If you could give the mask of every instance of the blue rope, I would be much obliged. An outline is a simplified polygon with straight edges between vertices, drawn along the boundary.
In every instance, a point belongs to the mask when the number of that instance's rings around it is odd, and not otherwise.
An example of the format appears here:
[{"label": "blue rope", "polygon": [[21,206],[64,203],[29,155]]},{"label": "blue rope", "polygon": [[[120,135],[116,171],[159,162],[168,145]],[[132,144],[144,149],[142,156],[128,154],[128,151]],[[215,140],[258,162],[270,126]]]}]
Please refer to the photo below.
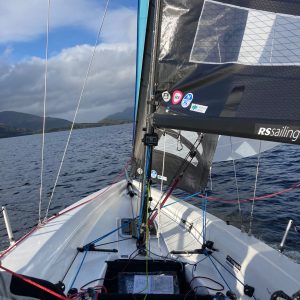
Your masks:
[{"label": "blue rope", "polygon": [[[208,198],[203,198],[202,205],[202,219],[203,229],[202,228],[203,235],[203,243],[207,242],[206,241],[206,213],[207,203],[207,199]],[[207,193],[206,196],[207,197]]]},{"label": "blue rope", "polygon": [[139,239],[139,234],[142,221],[143,212],[145,199],[147,188],[147,177],[149,165],[150,159],[150,155],[149,146],[146,147],[146,152],[145,154],[146,158],[144,174],[144,180],[145,184],[144,188],[144,192],[141,196],[141,204],[139,216],[138,221],[138,237]]},{"label": "blue rope", "polygon": [[77,271],[73,280],[71,284],[71,288],[72,288],[76,280],[82,266],[87,254],[87,251],[85,251],[83,258]]},{"label": "blue rope", "polygon": [[198,192],[193,194],[192,194],[184,198],[180,199],[177,200],[169,204],[164,205],[163,208],[167,207],[176,203],[187,200],[195,196],[196,196],[202,192]]},{"label": "blue rope", "polygon": [[81,262],[74,278],[72,282],[71,287],[72,288],[75,282],[80,271],[87,254],[88,249],[90,245],[98,242],[104,239],[115,232],[122,228],[126,226],[126,224],[122,225],[124,226],[119,226],[119,227],[100,237],[90,242],[83,247],[83,248],[85,252],[83,258]]},{"label": "blue rope", "polygon": [[209,258],[215,268],[223,280],[229,290],[231,290],[228,284],[223,276],[213,261],[210,256],[209,254],[208,256]]},{"label": "blue rope", "polygon": [[102,240],[108,236],[112,234],[122,228],[125,227],[126,224],[122,225],[124,226],[120,226],[117,228],[102,236],[92,241],[84,246],[84,249],[87,250],[90,245],[98,242]]}]

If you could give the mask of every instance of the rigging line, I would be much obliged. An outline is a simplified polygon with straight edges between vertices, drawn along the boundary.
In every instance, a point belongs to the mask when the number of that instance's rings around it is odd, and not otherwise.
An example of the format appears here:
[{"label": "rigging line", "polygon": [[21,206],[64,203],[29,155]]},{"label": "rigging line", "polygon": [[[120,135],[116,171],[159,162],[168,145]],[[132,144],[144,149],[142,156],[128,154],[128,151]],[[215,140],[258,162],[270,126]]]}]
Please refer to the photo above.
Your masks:
[{"label": "rigging line", "polygon": [[70,140],[74,126],[79,109],[81,101],[82,100],[85,89],[86,84],[89,76],[92,64],[93,63],[96,52],[97,47],[104,23],[105,18],[107,14],[108,7],[110,0],[107,0],[104,12],[101,20],[100,25],[97,36],[94,46],[93,50],[89,63],[86,74],[81,91],[78,101],[74,116],[67,141],[62,158],[57,175],[55,182],[49,201],[45,216],[45,220],[47,220],[49,210],[58,181],[62,167],[66,154],[70,141]]},{"label": "rigging line", "polygon": [[260,160],[261,152],[261,142],[260,140],[259,151],[257,162],[256,173],[254,189],[252,204],[250,218],[249,229],[248,234],[250,235],[252,234],[253,216],[254,210],[254,206],[256,195],[257,186],[258,176]]},{"label": "rigging line", "polygon": [[212,164],[209,169],[209,174],[210,186],[210,190],[212,193],[213,189],[212,174]]},{"label": "rigging line", "polygon": [[38,222],[40,225],[41,221],[41,212],[42,200],[43,184],[44,162],[44,157],[45,139],[45,135],[46,115],[46,111],[47,89],[47,85],[48,65],[48,56],[49,34],[50,12],[51,0],[48,0],[47,16],[46,31],[46,35],[45,56],[45,60],[44,81],[44,87],[43,108],[43,118],[42,139],[41,160],[40,181],[39,201],[38,216]]},{"label": "rigging line", "polygon": [[219,274],[223,280],[229,290],[231,290],[230,286],[229,285],[222,274],[218,268],[215,264],[209,254],[208,257],[215,268],[216,270]]},{"label": "rigging line", "polygon": [[[169,193],[170,190],[176,188],[172,186],[174,185],[176,177],[178,177],[179,176],[177,175],[180,171],[180,174],[185,172],[187,168],[190,164],[194,157],[195,156],[191,156],[191,154],[193,150],[196,151],[201,143],[203,139],[204,135],[203,136],[202,132],[190,148],[182,163],[176,171],[175,174],[171,180],[169,186],[170,189],[168,189],[166,189],[164,193],[161,195],[161,199],[163,199],[167,193]],[[156,203],[156,204],[152,211],[153,212],[155,211],[160,201]],[[196,147],[196,145],[198,141],[198,145]],[[179,182],[176,182],[176,186],[177,184]],[[150,217],[152,218],[152,214]],[[188,160],[189,158],[189,162]]]},{"label": "rigging line", "polygon": [[230,135],[231,154],[233,165],[234,175],[235,179],[236,191],[238,202],[239,215],[240,215],[241,230],[243,230],[243,219],[241,207],[239,191],[237,177],[236,166],[234,157],[233,153],[233,149],[232,138]]},{"label": "rigging line", "polygon": [[161,186],[161,192],[162,194],[163,184],[163,180],[164,182],[163,178],[164,176],[165,162],[166,146],[166,133],[164,129],[163,133],[164,137],[164,143],[163,154],[162,167],[162,171]]},{"label": "rigging line", "polygon": [[76,273],[70,286],[70,288],[72,288],[80,272],[80,271],[85,259],[88,252],[89,251],[85,251],[83,257],[79,266]]},{"label": "rigging line", "polygon": [[[166,145],[166,134],[165,130],[163,131],[164,141],[163,155],[162,166],[161,183],[161,188],[160,186],[161,194],[162,196],[163,192],[163,187],[164,175],[165,163]],[[158,214],[157,230],[158,244],[160,250],[160,232],[161,214],[161,202],[162,198],[159,199]]]},{"label": "rigging line", "polygon": [[[147,190],[147,185],[146,180],[147,182],[147,177],[150,161],[151,155],[150,146],[146,146],[145,155],[145,167],[143,176],[143,189],[141,195],[140,211],[138,221],[138,228],[140,229],[142,224],[144,205],[146,192]],[[139,229],[138,231],[138,239],[139,237]]]},{"label": "rigging line", "polygon": [[146,222],[146,242],[145,240],[146,248],[146,268],[145,273],[146,271],[146,277],[147,281],[146,282],[146,286],[143,291],[146,291],[143,300],[146,300],[148,293],[147,295],[149,283],[149,273],[148,258],[149,254],[148,251],[148,247],[150,251],[150,234],[148,221],[148,217],[149,213],[148,214],[149,208],[149,202],[150,204],[149,198],[151,197],[150,193],[151,193],[150,187],[150,183],[148,181],[147,188],[147,203]]},{"label": "rigging line", "polygon": [[202,244],[205,244],[206,240],[206,215],[207,199],[207,195],[206,193],[206,198],[205,196],[202,200],[202,228],[203,226],[202,231]]}]

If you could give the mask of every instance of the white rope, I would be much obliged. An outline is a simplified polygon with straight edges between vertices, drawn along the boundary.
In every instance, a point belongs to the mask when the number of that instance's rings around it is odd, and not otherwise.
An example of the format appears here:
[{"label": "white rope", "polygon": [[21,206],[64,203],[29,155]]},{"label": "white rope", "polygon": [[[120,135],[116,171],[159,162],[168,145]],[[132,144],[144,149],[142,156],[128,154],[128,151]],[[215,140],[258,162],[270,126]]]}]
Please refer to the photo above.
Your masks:
[{"label": "white rope", "polygon": [[45,216],[45,220],[46,220],[48,216],[49,210],[58,181],[62,167],[68,147],[76,119],[80,105],[84,92],[85,88],[89,75],[92,63],[93,63],[94,58],[99,40],[102,29],[107,12],[110,0],[107,0],[105,8],[104,13],[101,20],[99,29],[94,47],[90,61],[88,67],[84,81],[78,101],[72,124],[70,130],[66,145],[64,151],[62,158],[57,175],[55,182],[49,201]]},{"label": "white rope", "polygon": [[251,235],[252,233],[253,216],[254,210],[254,206],[256,195],[257,184],[258,178],[259,166],[260,162],[261,148],[261,142],[260,140],[259,151],[257,163],[256,174],[254,189],[254,193],[253,196],[251,212],[250,217],[250,221],[248,234]]},{"label": "white rope", "polygon": [[239,191],[237,177],[236,166],[234,157],[233,153],[233,149],[232,138],[230,135],[231,152],[231,155],[232,159],[234,172],[235,182],[237,197],[238,201],[238,205],[240,218],[241,226],[241,230],[243,230],[243,220],[241,207]]},{"label": "white rope", "polygon": [[162,172],[161,176],[162,174],[161,183],[161,195],[162,193],[163,185],[163,181],[165,165],[165,161],[166,145],[166,133],[165,130],[163,133],[164,137],[164,141],[163,156]]},{"label": "white rope", "polygon": [[163,182],[165,165],[165,161],[166,145],[166,133],[164,130],[163,134],[164,136],[164,140],[163,157],[162,165],[161,184],[161,189],[160,187],[161,195],[159,200],[158,211],[158,219],[157,230],[158,246],[161,251],[160,242],[160,237],[161,229],[160,231],[161,225],[160,227],[161,221],[161,204],[163,192]]},{"label": "white rope", "polygon": [[45,133],[46,113],[46,109],[47,89],[47,85],[48,65],[48,52],[49,34],[49,30],[50,10],[51,0],[48,0],[47,22],[46,27],[46,38],[45,57],[45,61],[44,82],[44,87],[43,108],[43,119],[42,140],[41,161],[40,183],[39,200],[39,212],[38,210],[39,216],[38,214],[39,221],[38,219],[40,225],[41,222],[41,211],[42,201],[43,183],[44,163],[44,158],[45,138]]},{"label": "white rope", "polygon": [[209,169],[209,174],[210,186],[210,190],[212,193],[213,189],[212,174],[212,164]]}]

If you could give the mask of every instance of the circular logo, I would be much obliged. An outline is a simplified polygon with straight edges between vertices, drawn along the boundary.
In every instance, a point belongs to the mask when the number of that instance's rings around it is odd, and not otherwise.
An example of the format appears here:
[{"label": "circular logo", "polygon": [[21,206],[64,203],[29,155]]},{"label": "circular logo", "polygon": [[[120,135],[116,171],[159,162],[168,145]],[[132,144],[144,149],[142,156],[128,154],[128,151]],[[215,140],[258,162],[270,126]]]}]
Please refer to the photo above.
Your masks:
[{"label": "circular logo", "polygon": [[181,91],[177,90],[176,89],[173,93],[172,99],[172,103],[176,105],[176,104],[180,103],[183,97],[183,93]]},{"label": "circular logo", "polygon": [[140,167],[139,169],[138,167],[137,172],[139,175],[143,174],[143,171]]},{"label": "circular logo", "polygon": [[168,91],[164,91],[162,94],[162,97],[165,102],[167,102],[171,100],[171,96],[169,92]]},{"label": "circular logo", "polygon": [[182,100],[181,105],[183,108],[187,108],[191,103],[193,99],[193,94],[191,93],[187,93],[189,94],[186,94]]},{"label": "circular logo", "polygon": [[157,172],[154,170],[152,170],[151,173],[151,178],[154,178],[154,180],[157,176]]}]

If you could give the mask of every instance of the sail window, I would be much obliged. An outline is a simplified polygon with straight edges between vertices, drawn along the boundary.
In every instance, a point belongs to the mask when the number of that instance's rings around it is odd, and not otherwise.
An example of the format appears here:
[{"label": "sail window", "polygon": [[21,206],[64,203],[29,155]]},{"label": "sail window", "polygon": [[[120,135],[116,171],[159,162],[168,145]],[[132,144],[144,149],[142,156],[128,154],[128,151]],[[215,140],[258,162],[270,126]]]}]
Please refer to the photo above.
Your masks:
[{"label": "sail window", "polygon": [[[164,151],[165,149],[165,152],[181,158],[184,159],[189,155],[190,149],[185,143],[182,143],[181,146],[180,150],[178,150],[178,139],[170,135],[166,134],[166,140],[165,142],[163,137],[159,139],[158,146],[154,148],[160,151]],[[190,141],[191,145],[198,139],[198,134],[194,132],[182,131],[181,130],[181,135],[189,141]],[[194,156],[191,162],[192,165],[197,166],[199,162],[197,158],[195,157]],[[203,148],[201,144],[200,144],[197,151],[202,155],[203,153]]]},{"label": "sail window", "polygon": [[300,17],[296,16],[251,9],[218,2],[210,0],[206,0],[201,13],[190,57],[190,61],[195,63],[218,64],[235,63],[247,65],[300,65]]}]

